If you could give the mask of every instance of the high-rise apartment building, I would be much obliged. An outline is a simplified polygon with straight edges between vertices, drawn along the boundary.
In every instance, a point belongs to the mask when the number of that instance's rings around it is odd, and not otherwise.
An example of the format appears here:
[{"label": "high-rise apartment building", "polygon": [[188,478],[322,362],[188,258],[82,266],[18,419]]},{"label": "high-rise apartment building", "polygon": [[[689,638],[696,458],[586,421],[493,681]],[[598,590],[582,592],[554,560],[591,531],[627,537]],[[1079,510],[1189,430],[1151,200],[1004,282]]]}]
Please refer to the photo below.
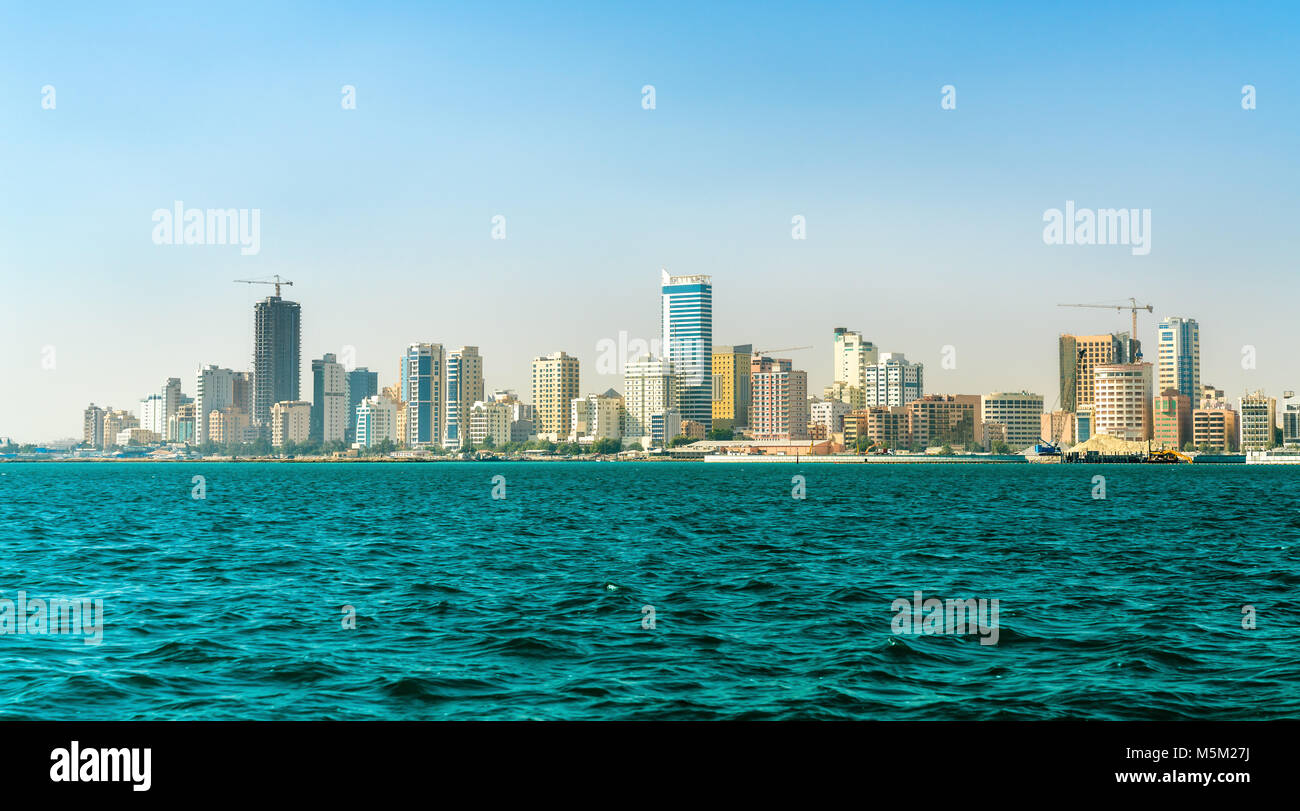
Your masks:
[{"label": "high-rise apartment building", "polygon": [[750,359],[753,351],[751,345],[713,346],[712,357],[712,367],[713,379],[712,388],[713,404],[712,411],[713,427],[729,429],[749,424],[749,408],[751,400]]},{"label": "high-rise apartment building", "polygon": [[238,404],[235,395],[235,383],[237,373],[230,369],[222,368],[215,365],[210,365],[199,368],[196,379],[194,442],[199,446],[211,441],[209,435],[209,424],[212,412]]},{"label": "high-rise apartment building", "polygon": [[624,399],[611,389],[602,394],[590,394],[585,397],[576,398],[571,402],[570,441],[592,441],[604,439],[621,439],[624,419]]},{"label": "high-rise apartment building", "polygon": [[902,406],[922,396],[924,391],[923,364],[909,362],[902,353],[883,353],[875,364],[864,367],[863,389],[866,406]]},{"label": "high-rise apartment building", "polygon": [[642,440],[652,436],[653,417],[672,409],[678,409],[678,388],[672,361],[643,355],[626,365],[624,381],[624,420],[622,435],[626,440]]},{"label": "high-rise apartment building", "polygon": [[555,442],[563,441],[570,434],[571,401],[579,395],[579,360],[561,351],[534,358],[532,364],[532,381],[533,403],[536,417],[535,426],[537,434]]},{"label": "high-rise apartment building", "polygon": [[165,435],[166,419],[164,397],[160,394],[151,394],[140,401],[140,427],[161,437]]},{"label": "high-rise apartment building", "polygon": [[1041,436],[1044,396],[1022,391],[1018,392],[992,392],[981,397],[980,418],[987,425],[1001,425],[1003,440],[1013,451],[1018,452],[1035,445]]},{"label": "high-rise apartment building", "polygon": [[751,432],[756,440],[777,441],[808,439],[809,406],[807,396],[807,371],[793,369],[791,360],[753,355],[750,372],[752,391],[751,418]]},{"label": "high-rise apartment building", "polygon": [[1198,450],[1204,450],[1222,452],[1235,452],[1238,448],[1238,425],[1237,412],[1225,406],[1215,406],[1193,409],[1193,442]]},{"label": "high-rise apartment building", "polygon": [[1094,378],[1093,433],[1107,435],[1130,441],[1144,441],[1152,437],[1152,363],[1131,364],[1098,364],[1091,369]]},{"label": "high-rise apartment building", "polygon": [[356,407],[355,426],[356,433],[354,444],[360,447],[372,447],[385,440],[396,443],[397,438],[397,427],[398,405],[392,398],[370,395],[363,399]]},{"label": "high-rise apartment building", "polygon": [[877,347],[871,342],[865,340],[860,332],[851,331],[843,327],[835,327],[833,337],[833,382],[853,386],[863,387],[867,368],[876,365],[879,359]]},{"label": "high-rise apartment building", "polygon": [[1170,389],[1175,389],[1188,398],[1189,402],[1194,402],[1199,398],[1201,385],[1200,378],[1200,356],[1199,327],[1196,320],[1187,318],[1167,317],[1157,326],[1158,336],[1158,390],[1162,393]]},{"label": "high-rise apartment building", "polygon": [[410,447],[425,447],[442,443],[442,420],[445,395],[444,347],[440,344],[428,343],[414,343],[409,345],[403,357],[400,373],[401,399],[406,405],[405,434],[400,440]]},{"label": "high-rise apartment building", "polygon": [[474,445],[482,446],[490,439],[492,444],[498,447],[512,441],[511,434],[512,407],[507,403],[494,401],[478,401],[470,407],[470,438]]},{"label": "high-rise apartment building", "polygon": [[92,403],[83,412],[83,443],[91,448],[102,449],[104,445],[104,426],[105,410]]},{"label": "high-rise apartment building", "polygon": [[300,394],[300,373],[301,309],[299,303],[287,301],[277,296],[270,296],[255,305],[253,382],[254,390],[253,419],[256,424],[264,424],[269,420],[271,407],[275,402],[298,401]]},{"label": "high-rise apartment building", "polygon": [[443,446],[449,448],[461,448],[469,431],[469,411],[473,404],[484,399],[483,363],[476,346],[463,346],[447,353],[445,377],[446,394],[444,412]]},{"label": "high-rise apartment building", "polygon": [[322,358],[313,360],[311,364],[313,385],[309,439],[316,442],[343,442],[347,435],[349,394],[348,389],[348,377],[344,365],[338,362],[335,353],[325,353]]},{"label": "high-rise apartment building", "polygon": [[661,324],[664,359],[672,362],[677,381],[681,418],[697,421],[709,429],[712,425],[712,292],[711,277],[707,275],[672,276],[665,270],[661,270]]},{"label": "high-rise apartment building", "polygon": [[279,447],[289,442],[300,443],[308,441],[310,433],[311,404],[304,401],[285,401],[272,404],[271,412],[271,445]]},{"label": "high-rise apartment building", "polygon": [[1274,447],[1274,432],[1276,424],[1276,398],[1267,396],[1261,391],[1256,391],[1239,399],[1238,404],[1238,412],[1240,419],[1240,436],[1239,447],[1241,451],[1261,451]]},{"label": "high-rise apartment building", "polygon": [[180,378],[173,377],[167,379],[163,385],[160,393],[162,401],[161,427],[160,434],[165,440],[174,442],[179,440],[170,432],[170,421],[184,400],[184,396],[182,392]]}]

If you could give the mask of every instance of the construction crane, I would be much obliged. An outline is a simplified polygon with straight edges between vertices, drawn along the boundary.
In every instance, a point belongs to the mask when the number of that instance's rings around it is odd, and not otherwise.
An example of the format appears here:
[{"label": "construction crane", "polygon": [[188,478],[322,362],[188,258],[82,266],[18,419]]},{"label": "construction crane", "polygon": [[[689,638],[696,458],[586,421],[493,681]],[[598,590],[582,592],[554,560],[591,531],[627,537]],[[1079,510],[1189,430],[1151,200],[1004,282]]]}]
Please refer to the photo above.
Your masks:
[{"label": "construction crane", "polygon": [[752,354],[763,355],[771,353],[796,351],[815,348],[811,346],[799,346],[795,347],[772,349],[767,349],[757,350]]},{"label": "construction crane", "polygon": [[274,280],[233,280],[237,283],[260,284],[273,284],[275,287],[275,296],[280,298],[281,290],[281,285],[291,286],[295,283],[291,280],[283,279],[279,274],[275,274],[272,278]]},{"label": "construction crane", "polygon": [[1135,298],[1129,297],[1129,304],[1057,304],[1061,307],[1094,308],[1115,309],[1118,313],[1127,308],[1131,311],[1132,321],[1130,336],[1130,341],[1137,341],[1137,322],[1136,315],[1139,310],[1145,310],[1153,313],[1153,306],[1149,304],[1139,304]]}]

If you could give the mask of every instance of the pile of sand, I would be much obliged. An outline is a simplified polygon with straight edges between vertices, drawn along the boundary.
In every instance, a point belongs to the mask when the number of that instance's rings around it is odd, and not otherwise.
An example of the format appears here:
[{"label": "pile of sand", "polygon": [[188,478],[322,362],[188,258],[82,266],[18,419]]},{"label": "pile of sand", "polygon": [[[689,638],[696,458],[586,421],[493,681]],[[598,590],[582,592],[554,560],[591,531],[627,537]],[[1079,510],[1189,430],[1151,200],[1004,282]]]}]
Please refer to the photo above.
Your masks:
[{"label": "pile of sand", "polygon": [[1145,454],[1149,448],[1145,441],[1128,441],[1108,435],[1098,434],[1093,436],[1088,440],[1072,447],[1069,451],[1075,453],[1085,453],[1089,451],[1096,451],[1104,455],[1137,454]]}]

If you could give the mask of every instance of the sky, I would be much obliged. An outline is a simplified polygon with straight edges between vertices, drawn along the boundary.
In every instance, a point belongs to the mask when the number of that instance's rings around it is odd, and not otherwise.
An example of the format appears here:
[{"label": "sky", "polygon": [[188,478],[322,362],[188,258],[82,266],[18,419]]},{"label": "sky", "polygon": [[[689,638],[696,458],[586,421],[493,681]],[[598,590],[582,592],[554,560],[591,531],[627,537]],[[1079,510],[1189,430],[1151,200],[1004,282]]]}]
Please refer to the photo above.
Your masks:
[{"label": "sky", "polygon": [[[1139,314],[1139,336],[1153,361],[1156,323],[1167,315],[1197,318],[1202,334],[1202,379],[1237,395],[1300,388],[1296,340],[1300,8],[1292,4],[1109,3],[895,4],[321,3],[307,4],[24,4],[0,3],[0,433],[23,443],[78,436],[87,403],[131,409],[173,376],[191,396],[198,366],[252,367],[252,304],[271,289],[232,281],[284,275],[303,310],[302,363],[351,346],[356,364],[380,371],[380,386],[395,382],[402,347],[417,340],[480,347],[487,387],[528,391],[531,358],[563,349],[581,359],[583,392],[622,388],[620,377],[595,373],[601,340],[658,336],[660,272],[713,275],[715,344],[814,348],[789,353],[816,393],[831,380],[831,331],[840,325],[926,366],[926,392],[1034,391],[1056,405],[1058,334],[1127,330],[1129,313],[1056,305],[1137,300],[1155,307]],[[153,213],[180,201],[190,207],[260,211],[260,250],[246,256],[237,245],[155,245]],[[1151,210],[1150,253],[1136,256],[1128,245],[1046,245],[1044,212],[1075,207]],[[792,239],[793,217],[804,217],[806,239]],[[1242,109],[1245,84],[1255,87],[1255,109]],[[343,109],[343,86],[355,87],[355,109]],[[1243,347],[1254,347],[1255,368],[1243,368]],[[505,239],[492,238],[496,216],[504,217]],[[956,107],[941,106],[948,84]]]}]

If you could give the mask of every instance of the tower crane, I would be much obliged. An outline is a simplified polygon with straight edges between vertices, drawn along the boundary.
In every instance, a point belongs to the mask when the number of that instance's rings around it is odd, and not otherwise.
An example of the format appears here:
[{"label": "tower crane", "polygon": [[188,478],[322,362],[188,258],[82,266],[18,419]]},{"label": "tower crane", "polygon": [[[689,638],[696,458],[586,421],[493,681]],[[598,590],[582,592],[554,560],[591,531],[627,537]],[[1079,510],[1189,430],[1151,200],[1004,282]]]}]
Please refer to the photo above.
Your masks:
[{"label": "tower crane", "polygon": [[1136,341],[1136,315],[1139,310],[1145,310],[1148,312],[1153,312],[1153,305],[1147,304],[1139,304],[1135,298],[1129,297],[1129,304],[1057,304],[1061,307],[1092,308],[1115,309],[1118,313],[1125,309],[1130,309],[1132,318],[1130,338]]},{"label": "tower crane", "polygon": [[1153,306],[1149,304],[1139,304],[1134,297],[1129,297],[1129,304],[1057,304],[1061,307],[1090,308],[1115,309],[1118,313],[1128,308],[1131,312],[1131,331],[1129,337],[1130,344],[1137,342],[1137,320],[1136,315],[1139,310],[1144,310],[1153,314]]},{"label": "tower crane", "polygon": [[279,274],[275,274],[271,280],[233,280],[237,283],[260,284],[273,284],[275,287],[275,297],[280,297],[281,289],[281,285],[291,286],[295,283],[291,280],[283,279]]},{"label": "tower crane", "polygon": [[771,353],[796,351],[808,349],[812,349],[812,346],[796,346],[798,347],[793,347],[773,349],[763,349],[754,351],[754,354],[764,355]]}]

